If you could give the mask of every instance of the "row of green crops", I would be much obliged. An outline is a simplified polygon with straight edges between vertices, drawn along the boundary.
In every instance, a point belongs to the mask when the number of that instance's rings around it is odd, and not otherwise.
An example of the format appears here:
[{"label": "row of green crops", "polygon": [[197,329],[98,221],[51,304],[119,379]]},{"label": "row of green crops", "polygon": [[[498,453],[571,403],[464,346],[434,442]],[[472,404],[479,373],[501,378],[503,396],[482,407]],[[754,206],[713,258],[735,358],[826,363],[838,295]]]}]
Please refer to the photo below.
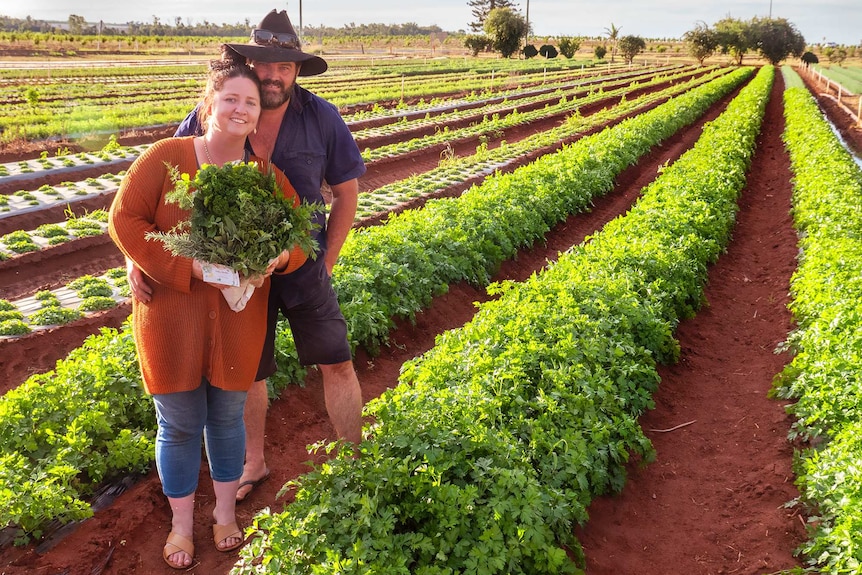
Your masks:
[{"label": "row of green crops", "polygon": [[41,536],[43,529],[53,521],[68,522],[92,516],[92,510],[86,498],[101,481],[127,473],[146,470],[152,464],[156,423],[151,403],[144,393],[131,328],[120,331],[103,329],[101,336],[89,338],[82,347],[75,349],[50,372],[31,377],[17,388],[6,393],[0,401],[0,525],[18,528],[17,543]]},{"label": "row of green crops", "polygon": [[[550,146],[590,125],[589,119],[594,124],[603,123],[614,117],[618,118],[650,102],[689,90],[695,86],[725,73],[726,68],[687,82],[675,84],[662,92],[645,94],[641,98],[629,99],[592,116],[567,123],[548,133],[535,135],[516,145],[504,145],[491,151],[484,147],[473,156],[459,159],[432,171],[380,189],[371,194],[361,194],[357,217],[381,212],[409,198],[431,193],[444,186],[456,183],[498,164],[504,158],[528,153],[536,147]],[[116,306],[118,301],[109,298],[89,299],[79,302],[74,300],[62,310],[62,316],[57,313],[48,313],[32,297],[9,303],[8,314],[0,313],[0,335],[7,336],[27,335],[34,327],[49,325],[61,325],[83,317],[84,312]],[[64,224],[44,224],[31,232],[19,230],[0,237],[0,259],[7,257],[7,252],[26,253],[42,249],[46,246],[71,241],[75,238],[104,233],[104,227],[90,220],[106,214],[95,211],[87,217],[71,219]],[[55,294],[70,295],[70,287],[66,286],[50,292],[36,295],[48,296]],[[128,287],[120,284],[118,293],[128,295]],[[366,206],[373,196],[373,211]],[[427,185],[417,185],[420,180]],[[472,159],[472,169],[468,169]]]},{"label": "row of green crops", "polygon": [[640,89],[676,81],[705,73],[704,69],[690,69],[669,76],[664,74],[653,75],[641,83],[635,80],[628,84],[620,87],[599,85],[578,97],[574,95],[570,98],[563,96],[555,103],[548,103],[543,108],[522,111],[517,107],[510,106],[505,114],[494,113],[489,118],[486,114],[481,120],[464,127],[450,130],[446,127],[432,134],[369,149],[362,151],[363,159],[367,162],[398,155],[415,150],[420,150],[443,143],[454,144],[463,139],[470,139],[478,135],[492,135],[513,127],[526,124],[546,118],[560,116],[577,111],[580,107],[614,97],[623,97]]},{"label": "row of green crops", "polygon": [[[556,89],[545,86],[541,89],[514,94],[509,97],[489,99],[484,105],[477,106],[441,108],[438,113],[432,116],[429,110],[424,117],[416,117],[409,119],[404,115],[400,120],[353,131],[354,137],[359,140],[386,135],[396,134],[402,131],[477,118],[509,111],[516,107],[522,111],[536,109],[546,104],[550,105],[562,97],[576,97],[576,94],[585,95],[596,90],[607,90],[611,86],[617,87],[630,86],[639,80],[648,80],[663,73],[668,74],[671,70],[652,69],[638,74],[629,74],[604,77],[594,77],[589,81],[561,84],[556,85]],[[387,112],[395,112],[391,108]],[[674,71],[681,70],[675,67]]]},{"label": "row of green crops", "polygon": [[[535,172],[544,174],[541,178],[524,173],[491,178],[484,186],[470,190],[458,201],[438,200],[420,211],[406,213],[377,228],[349,234],[333,279],[348,321],[351,341],[373,349],[386,341],[394,317],[411,317],[452,282],[464,279],[486,284],[492,271],[518,247],[528,245],[569,214],[587,208],[592,197],[611,190],[615,175],[659,142],[704,113],[709,107],[752,75],[750,67],[736,71],[686,93],[653,110],[576,143],[570,154],[578,161],[564,162],[551,156],[540,160]],[[148,441],[151,458],[154,429],[148,401],[138,392],[141,387],[133,353],[129,354],[130,336],[128,325],[121,332],[106,330],[60,363],[53,372],[35,376],[0,398],[0,473],[4,474],[0,498],[0,525],[20,527],[22,539],[38,534],[48,520],[71,521],[85,516],[89,509],[83,501],[100,478],[121,472],[113,465],[119,456],[114,439],[119,436],[145,450]],[[292,339],[279,341],[281,377],[299,377],[299,363],[291,357]],[[77,445],[83,443],[95,463],[82,462]],[[94,403],[86,414],[75,408],[77,401]],[[500,194],[497,200],[483,197],[493,189]],[[121,399],[110,394],[115,387],[124,389]],[[128,467],[134,469],[141,460],[130,456]],[[35,401],[41,406],[37,411],[30,407]]]},{"label": "row of green crops", "polygon": [[[254,538],[241,552],[232,574],[388,573],[405,575],[579,573],[564,549],[582,555],[573,534],[574,523],[586,521],[586,505],[597,495],[622,488],[630,451],[649,459],[653,448],[636,420],[649,407],[658,384],[657,361],[675,361],[679,348],[671,333],[681,318],[692,316],[702,303],[708,264],[715,262],[729,241],[741,192],[774,78],[774,68],[765,66],[718,119],[707,126],[697,144],[650,185],[634,207],[543,272],[520,284],[512,282],[492,287],[499,299],[482,305],[471,323],[440,335],[433,350],[403,366],[399,386],[369,403],[367,412],[375,421],[357,459],[349,449],[289,485],[298,487],[294,500],[281,514],[265,510],[254,518]],[[574,165],[584,161],[574,145],[559,155]],[[532,178],[541,178],[541,169],[529,169]],[[552,180],[558,165],[547,171]]]},{"label": "row of green crops", "polygon": [[570,73],[561,79],[552,78],[550,82],[544,75],[541,83],[530,88],[520,87],[500,90],[490,93],[472,91],[460,97],[432,97],[427,100],[421,96],[417,102],[408,105],[404,101],[390,107],[383,107],[380,102],[374,102],[369,110],[364,108],[348,113],[343,110],[343,116],[349,125],[356,122],[367,123],[372,120],[379,125],[388,119],[405,117],[411,110],[418,111],[424,110],[438,112],[444,110],[465,109],[483,101],[498,102],[504,99],[519,100],[534,94],[550,93],[555,90],[577,87],[587,88],[592,85],[609,81],[615,79],[623,81],[627,78],[637,77],[643,74],[667,72],[685,67],[680,65],[666,65],[648,68],[648,72],[617,69],[598,71],[589,69],[578,73]]},{"label": "row of green crops", "polygon": [[78,277],[59,289],[37,291],[33,296],[12,302],[5,299],[0,299],[0,336],[18,336],[28,334],[34,330],[63,325],[84,318],[86,314],[113,308],[130,297],[131,292],[127,282],[125,266],[110,269],[96,277],[88,274]]},{"label": "row of green crops", "polygon": [[[621,117],[649,104],[685,91],[725,73],[728,69],[714,69],[688,82],[677,82],[690,74],[684,71],[670,76],[658,76],[640,87],[671,81],[672,86],[659,92],[653,92],[634,98],[625,97],[628,93],[625,89],[602,93],[576,101],[582,105],[605,98],[624,96],[619,103],[589,116],[574,115],[555,129],[535,135],[513,144],[505,143],[491,150],[484,144],[479,146],[475,155],[443,159],[437,168],[382,187],[370,192],[361,192],[356,218],[360,219],[387,211],[408,200],[432,194],[444,188],[490,172],[509,161],[528,154],[534,150],[556,144],[592,127]],[[45,185],[35,192],[19,191],[6,198],[0,195],[0,212],[42,204],[66,202],[74,194],[86,195],[96,191],[95,182],[89,180],[86,189],[70,181],[56,187]],[[13,232],[16,237],[29,236],[27,241],[16,242],[16,246],[5,245],[4,238],[0,236],[0,260],[9,257],[14,253],[37,250],[50,243],[43,240],[46,226],[36,230],[20,230]],[[11,166],[18,173],[31,170],[35,167],[47,170],[59,165],[76,165],[95,162],[92,155],[78,154],[74,156],[45,157],[28,162],[25,166]],[[141,148],[117,148],[111,153],[118,157],[134,157]],[[117,186],[107,186],[109,177],[100,180],[106,187],[100,188],[103,193],[112,193]],[[52,241],[64,241],[70,237],[54,233],[55,227],[51,226]],[[112,159],[102,151],[103,159]]]},{"label": "row of green crops", "polygon": [[[377,106],[371,110],[360,112],[346,116],[348,125],[358,122],[366,123],[371,120],[381,124],[386,123],[400,130],[425,122],[438,122],[447,120],[446,115],[436,116],[433,120],[428,117],[432,110],[436,113],[447,110],[455,110],[452,115],[470,114],[469,110],[457,112],[457,108],[486,108],[490,111],[497,110],[508,100],[510,109],[513,101],[524,102],[542,98],[549,98],[548,94],[566,89],[584,88],[616,80],[620,82],[630,79],[645,77],[682,69],[677,66],[656,68],[646,72],[640,71],[627,71],[610,75],[603,75],[590,72],[591,75],[576,83],[571,80],[543,85],[541,89],[525,92],[521,90],[504,91],[481,99],[476,95],[452,99],[441,99],[433,98],[427,102],[423,100],[409,106],[405,105],[387,109]],[[51,159],[45,151],[38,160],[21,161],[17,165],[13,164],[0,166],[0,178],[58,167],[70,167],[87,163],[91,164],[99,160],[108,161],[115,158],[109,156],[132,157],[140,152],[141,147],[124,149],[116,144],[116,134],[111,134],[109,142],[97,155],[84,153],[72,155],[58,153],[57,157]],[[406,122],[406,115],[412,115],[418,118],[423,111],[426,117]],[[354,135],[360,140],[364,138],[366,133],[362,130],[357,130]],[[394,117],[402,117],[405,121],[397,121]],[[49,114],[48,110],[42,110],[43,116]],[[482,102],[488,102],[484,107]]]},{"label": "row of green crops", "polygon": [[862,94],[862,68],[845,68],[833,66],[826,67],[816,65],[812,67],[816,74],[820,74],[825,77],[843,86],[846,92],[848,90],[855,94]]},{"label": "row of green crops", "polygon": [[[149,96],[142,101],[128,101],[122,108],[122,114],[117,114],[110,98],[103,98],[102,92],[108,89],[104,83],[93,83],[88,86],[92,93],[89,98],[72,97],[50,102],[50,107],[41,105],[39,91],[46,88],[20,86],[21,98],[29,103],[11,107],[15,113],[10,115],[0,114],[0,141],[29,140],[60,136],[76,138],[91,133],[111,133],[130,128],[179,123],[200,96],[187,84],[172,97],[156,102]],[[540,85],[546,80],[547,73],[526,68],[523,74],[498,74],[471,76],[452,74],[447,78],[431,76],[418,76],[408,79],[394,76],[376,81],[364,89],[354,74],[343,76],[338,83],[321,84],[318,91],[314,79],[304,80],[302,84],[340,107],[423,96],[482,91],[491,92],[529,85]],[[573,66],[570,71],[552,76],[554,82],[583,77],[583,71]]]},{"label": "row of green crops", "polygon": [[859,207],[862,203],[862,172],[836,137],[809,92],[799,87],[785,91],[785,142],[791,158],[794,177],[793,218],[800,235],[800,263],[791,283],[792,310],[797,326],[786,342],[796,355],[777,380],[772,391],[780,397],[796,400],[788,409],[798,419],[791,430],[791,438],[813,439],[812,446],[798,454],[795,466],[801,501],[810,508],[809,541],[800,547],[813,570],[834,575],[861,572],[860,534],[862,529],[862,371],[862,223]]},{"label": "row of green crops", "polygon": [[406,201],[421,196],[429,196],[450,186],[467,181],[471,178],[491,173],[510,162],[533,153],[537,150],[548,148],[602,124],[618,121],[624,117],[655,103],[692,89],[728,72],[728,69],[717,69],[706,75],[684,82],[679,82],[659,92],[649,92],[634,98],[622,97],[618,103],[586,116],[574,113],[559,125],[549,130],[535,134],[513,143],[503,141],[496,148],[489,148],[485,142],[477,146],[475,154],[441,159],[437,168],[380,187],[371,192],[360,192],[357,213],[357,217],[366,217],[392,209]]},{"label": "row of green crops", "polygon": [[461,280],[484,286],[502,261],[513,256],[519,248],[528,246],[569,215],[589,208],[592,199],[612,189],[615,177],[652,147],[702,115],[709,106],[740,84],[753,71],[746,67],[688,91],[653,110],[624,121],[614,127],[575,142],[565,160],[557,154],[543,156],[531,165],[541,177],[527,170],[489,177],[457,198],[431,200],[420,210],[410,210],[390,218],[385,225],[352,231],[339,256],[339,272],[333,277],[338,294],[356,294],[351,298],[343,298],[342,307],[354,320],[352,331],[354,342],[373,350],[383,343],[395,317],[412,318],[444,286]]},{"label": "row of green crops", "polygon": [[0,87],[0,105],[2,105],[1,117],[24,113],[33,107],[54,108],[63,108],[75,103],[81,103],[98,99],[101,105],[109,106],[118,102],[135,101],[147,96],[154,100],[162,98],[175,98],[179,95],[200,95],[202,82],[200,77],[195,76],[182,79],[167,79],[151,78],[139,83],[120,83],[104,85],[90,81],[58,83],[44,86],[10,87]]}]

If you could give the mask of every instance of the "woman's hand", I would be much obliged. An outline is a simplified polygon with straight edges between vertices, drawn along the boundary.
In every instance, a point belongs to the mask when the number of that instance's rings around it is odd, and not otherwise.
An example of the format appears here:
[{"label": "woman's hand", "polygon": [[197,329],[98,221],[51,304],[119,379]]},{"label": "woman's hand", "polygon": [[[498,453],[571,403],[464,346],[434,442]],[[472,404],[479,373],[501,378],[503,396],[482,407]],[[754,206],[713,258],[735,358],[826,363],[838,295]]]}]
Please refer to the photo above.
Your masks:
[{"label": "woman's hand", "polygon": [[[221,283],[217,281],[213,281],[213,278],[205,279],[204,276],[204,265],[211,266],[217,269],[225,270],[225,273],[230,273],[237,274],[230,269],[224,266],[219,266],[195,259],[193,259],[191,272],[192,278],[200,280],[218,289],[222,289],[234,287],[236,286],[233,284],[229,284]],[[214,274],[217,279],[220,274]],[[230,281],[230,277],[227,277],[228,281]]]},{"label": "woman's hand", "polygon": [[279,256],[269,264],[271,265],[267,269],[267,274],[277,273],[286,269],[289,263],[290,255],[290,250],[283,250]]},{"label": "woman's hand", "polygon": [[277,269],[285,269],[290,255],[289,251],[285,250],[270,262],[263,274],[252,276],[248,278],[250,284],[259,289],[263,284],[266,278],[271,276],[275,271]]},{"label": "woman's hand", "polygon": [[126,258],[127,280],[132,296],[137,300],[143,303],[147,303],[151,300],[153,288],[145,281],[145,276],[141,270],[135,264],[131,259]]}]

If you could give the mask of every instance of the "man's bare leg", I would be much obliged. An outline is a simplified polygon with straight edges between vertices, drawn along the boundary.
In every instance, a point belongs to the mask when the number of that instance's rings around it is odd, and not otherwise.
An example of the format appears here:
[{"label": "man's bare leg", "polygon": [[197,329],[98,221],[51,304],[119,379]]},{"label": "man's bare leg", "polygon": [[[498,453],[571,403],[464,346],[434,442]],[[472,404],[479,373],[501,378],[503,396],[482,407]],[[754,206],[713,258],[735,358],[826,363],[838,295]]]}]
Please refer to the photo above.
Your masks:
[{"label": "man's bare leg", "polygon": [[318,365],[322,375],[326,408],[330,419],[340,439],[344,439],[358,445],[361,441],[362,425],[362,412],[363,404],[359,382],[351,360],[342,363],[326,365],[322,364]]},{"label": "man's bare leg", "polygon": [[[267,470],[264,454],[265,426],[269,400],[265,380],[254,381],[248,392],[244,410],[244,420],[246,432],[246,451],[245,462],[240,484],[247,481],[256,481],[266,476]],[[237,501],[244,499],[255,486],[248,484],[239,488],[236,494]]]}]

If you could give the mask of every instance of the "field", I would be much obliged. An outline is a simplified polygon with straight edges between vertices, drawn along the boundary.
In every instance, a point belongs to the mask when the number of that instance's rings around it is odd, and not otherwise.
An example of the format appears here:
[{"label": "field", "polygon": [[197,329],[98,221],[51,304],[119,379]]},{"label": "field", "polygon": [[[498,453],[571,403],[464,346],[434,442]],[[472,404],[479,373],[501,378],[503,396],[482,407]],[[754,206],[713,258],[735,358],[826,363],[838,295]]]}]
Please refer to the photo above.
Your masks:
[{"label": "field", "polygon": [[[783,411],[786,402],[766,397],[774,378],[790,360],[788,352],[775,353],[795,324],[788,308],[790,279],[797,267],[797,235],[790,215],[792,187],[790,159],[782,141],[784,79],[777,72],[740,200],[730,243],[708,272],[703,305],[693,317],[682,318],[674,333],[681,350],[677,361],[656,366],[661,382],[639,423],[656,451],[656,461],[644,465],[636,455],[624,466],[628,477],[621,493],[596,496],[587,509],[589,520],[573,532],[583,548],[586,574],[773,573],[802,565],[793,552],[806,538],[805,520],[798,507],[784,507],[797,495],[791,463],[794,446],[787,439],[794,419]],[[722,70],[651,66],[633,69],[507,71],[505,82],[494,86],[487,72],[478,74],[484,87],[404,97],[404,75],[382,88],[392,98],[371,103],[339,103],[362,150],[369,154],[368,173],[360,181],[363,203],[356,230],[383,226],[387,214],[422,207],[430,198],[454,198],[490,178],[489,172],[511,172],[666,102],[672,88]],[[45,541],[17,547],[7,541],[0,556],[2,573],[130,574],[169,573],[160,556],[170,516],[154,470],[116,485],[115,493],[100,493],[95,517],[49,534]],[[568,215],[537,240],[492,267],[491,280],[522,282],[632,208],[646,187],[696,143],[707,123],[717,119],[740,89],[736,88],[617,174],[609,190],[591,199],[587,210]],[[396,316],[385,340],[357,347],[355,362],[366,402],[397,386],[404,363],[435,348],[437,336],[465,325],[476,316],[475,302],[491,302],[483,281],[456,281],[413,316]],[[334,438],[325,413],[320,380],[312,370],[300,385],[288,385],[273,402],[268,419],[268,461],[273,475],[237,511],[242,525],[265,507],[279,508],[296,494],[275,497],[284,483],[306,472],[308,459],[325,460],[324,455],[309,455],[305,446]],[[84,274],[99,275],[123,262],[104,234],[0,261],[0,298],[16,301],[42,290],[56,290]],[[30,335],[0,339],[0,390],[11,391],[33,374],[45,372],[103,326],[120,327],[131,308],[123,303],[61,327],[36,328]],[[37,195],[40,208],[0,217],[0,235],[61,220],[69,209],[84,214],[110,205],[111,191],[80,201],[54,202]],[[212,496],[203,470],[199,501],[198,558],[190,573],[228,574],[237,556],[215,554],[205,543]],[[9,143],[0,153],[0,160],[10,166],[24,159],[58,158],[84,151],[86,144],[66,138],[44,146]],[[0,192],[11,197],[14,192],[61,185],[72,176],[49,168],[30,181],[0,177]],[[862,150],[862,132],[830,98],[822,97],[819,104],[859,155]],[[142,145],[173,133],[173,125],[126,131],[118,138],[122,146]],[[374,116],[381,108],[404,112],[403,126],[387,134],[372,131],[397,122]],[[409,179],[408,190],[424,189],[423,173],[438,183],[416,197],[399,192],[398,183]],[[107,168],[96,166],[75,172],[77,182],[105,175]],[[510,147],[514,152],[504,160],[495,156],[489,170],[480,157]],[[458,166],[463,176],[441,184],[446,168]],[[118,160],[107,171],[121,172],[131,160]],[[362,71],[344,71],[355,85]],[[476,156],[471,169],[457,159]],[[536,102],[517,101],[529,92]],[[428,109],[431,100],[443,112]]]}]

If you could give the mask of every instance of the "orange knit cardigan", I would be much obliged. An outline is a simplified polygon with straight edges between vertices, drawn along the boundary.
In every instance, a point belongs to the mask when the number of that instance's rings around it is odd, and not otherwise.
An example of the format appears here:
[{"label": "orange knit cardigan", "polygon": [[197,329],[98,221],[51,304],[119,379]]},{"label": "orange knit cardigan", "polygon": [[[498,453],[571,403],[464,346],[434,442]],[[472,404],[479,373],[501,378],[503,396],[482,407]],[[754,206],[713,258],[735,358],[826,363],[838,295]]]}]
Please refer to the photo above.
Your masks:
[{"label": "orange knit cardigan", "polygon": [[[160,394],[187,391],[197,388],[205,376],[215,387],[235,391],[247,391],[255,377],[265,337],[269,280],[255,290],[244,310],[233,312],[218,289],[191,276],[192,259],[172,255],[161,242],[145,239],[145,234],[152,231],[169,231],[180,221],[188,218],[189,213],[172,203],[165,203],[164,196],[174,187],[165,161],[193,177],[199,168],[192,137],[161,139],[147,149],[132,165],[122,181],[109,213],[109,233],[119,249],[143,271],[153,289],[151,301],[147,303],[132,300],[132,324],[144,385],[149,394]],[[260,158],[252,157],[261,170],[274,170],[279,184],[287,197],[293,197],[297,206],[300,199],[282,171]],[[306,256],[296,246],[291,253],[288,266],[282,273],[290,273],[306,262]]]}]

